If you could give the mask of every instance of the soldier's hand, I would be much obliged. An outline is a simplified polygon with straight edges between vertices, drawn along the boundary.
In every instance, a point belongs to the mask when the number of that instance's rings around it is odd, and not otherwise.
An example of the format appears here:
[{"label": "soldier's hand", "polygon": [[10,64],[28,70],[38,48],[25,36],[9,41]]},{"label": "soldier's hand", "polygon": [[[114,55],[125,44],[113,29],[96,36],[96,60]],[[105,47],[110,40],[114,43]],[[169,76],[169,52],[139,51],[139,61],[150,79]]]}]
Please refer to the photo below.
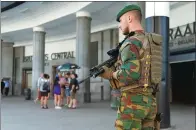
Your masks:
[{"label": "soldier's hand", "polygon": [[113,75],[113,73],[112,68],[109,68],[105,66],[101,67],[104,69],[104,73],[100,74],[99,77],[101,77],[105,79],[111,79]]}]

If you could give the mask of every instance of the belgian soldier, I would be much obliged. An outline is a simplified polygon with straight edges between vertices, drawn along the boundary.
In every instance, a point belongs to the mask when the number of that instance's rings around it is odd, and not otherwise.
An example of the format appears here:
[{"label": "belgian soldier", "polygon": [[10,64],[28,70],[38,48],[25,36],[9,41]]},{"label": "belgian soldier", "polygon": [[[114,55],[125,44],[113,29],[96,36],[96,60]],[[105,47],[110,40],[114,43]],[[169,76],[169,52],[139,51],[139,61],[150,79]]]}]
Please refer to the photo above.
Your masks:
[{"label": "belgian soldier", "polygon": [[[157,52],[157,62],[151,59],[151,49],[150,42],[154,41],[161,44],[161,38],[153,35],[150,40],[146,40],[147,36],[141,24],[142,16],[140,7],[136,5],[128,5],[121,10],[117,15],[117,20],[119,23],[119,27],[124,35],[128,35],[129,33],[134,32],[134,34],[126,39],[122,45],[119,51],[118,63],[120,63],[120,67],[113,67],[109,68],[105,66],[103,67],[105,71],[103,74],[99,75],[101,77],[109,80],[113,89],[120,89],[121,93],[120,101],[120,105],[117,112],[117,118],[115,122],[115,126],[117,130],[149,130],[160,129],[155,127],[155,123],[154,123],[157,112],[156,98],[153,95],[153,89],[151,86],[153,85],[151,77],[155,74],[159,79],[160,82],[161,72],[161,54],[160,52],[161,48],[159,47]],[[152,71],[152,65],[151,61],[154,61],[155,65]],[[150,73],[155,70],[158,70],[153,73]],[[152,53],[155,54],[155,52]]]}]

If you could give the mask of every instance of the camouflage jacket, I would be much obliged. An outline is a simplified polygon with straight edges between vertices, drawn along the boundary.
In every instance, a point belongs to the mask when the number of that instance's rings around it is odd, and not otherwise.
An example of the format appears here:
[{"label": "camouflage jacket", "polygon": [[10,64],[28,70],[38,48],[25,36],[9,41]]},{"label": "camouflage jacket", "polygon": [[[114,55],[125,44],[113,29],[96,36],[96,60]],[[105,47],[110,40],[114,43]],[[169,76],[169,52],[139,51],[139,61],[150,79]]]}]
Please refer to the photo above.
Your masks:
[{"label": "camouflage jacket", "polygon": [[[116,76],[118,80],[122,83],[126,84],[127,85],[131,84],[135,81],[139,80],[141,75],[140,70],[141,68],[139,56],[140,49],[141,49],[143,44],[142,41],[144,37],[144,34],[141,32],[136,32],[135,35],[128,38],[125,41],[122,45],[119,52],[119,60],[121,61],[121,65],[117,71],[116,72]],[[139,35],[139,39],[138,37]]]}]

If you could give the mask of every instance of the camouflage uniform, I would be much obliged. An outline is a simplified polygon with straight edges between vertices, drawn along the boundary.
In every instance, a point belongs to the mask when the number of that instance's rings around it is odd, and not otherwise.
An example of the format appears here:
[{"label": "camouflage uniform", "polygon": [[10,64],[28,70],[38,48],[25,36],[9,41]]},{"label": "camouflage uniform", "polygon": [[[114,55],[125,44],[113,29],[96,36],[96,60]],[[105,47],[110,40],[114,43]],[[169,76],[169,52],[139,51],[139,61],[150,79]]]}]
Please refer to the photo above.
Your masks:
[{"label": "camouflage uniform", "polygon": [[[148,58],[144,52],[143,42],[146,37],[144,31],[135,31],[134,35],[126,39],[122,45],[119,51],[120,68],[114,72],[114,70],[109,69],[109,75],[114,75],[112,76],[116,78],[108,78],[110,82],[113,89],[121,89],[120,105],[117,112],[117,118],[115,124],[116,130],[154,130],[154,121],[157,113],[156,98],[152,94],[153,90],[149,87],[150,85],[150,74],[149,69],[143,69],[147,66],[150,67],[151,62],[147,62]],[[137,10],[141,11],[139,7],[135,5],[130,5],[121,10],[117,16],[117,21],[119,21],[119,18],[125,13],[132,10]],[[144,54],[146,59],[142,61],[144,58]]]},{"label": "camouflage uniform", "polygon": [[[120,106],[117,113],[117,119],[115,123],[115,126],[117,130],[153,130],[154,120],[155,117],[157,112],[156,99],[152,94],[152,90],[148,87],[147,91],[143,91],[143,88],[139,88],[141,87],[125,90],[123,92],[123,84],[118,86],[122,91],[121,93]],[[122,45],[120,49],[120,52],[119,59],[122,62],[121,69],[116,71],[116,76],[118,81],[124,84],[128,87],[129,86],[133,86],[133,84],[138,84],[135,82],[140,79],[141,75],[140,71],[141,67],[140,62],[140,54],[142,47],[142,43],[144,36],[145,35],[141,32],[136,32],[135,36],[128,38]]]}]

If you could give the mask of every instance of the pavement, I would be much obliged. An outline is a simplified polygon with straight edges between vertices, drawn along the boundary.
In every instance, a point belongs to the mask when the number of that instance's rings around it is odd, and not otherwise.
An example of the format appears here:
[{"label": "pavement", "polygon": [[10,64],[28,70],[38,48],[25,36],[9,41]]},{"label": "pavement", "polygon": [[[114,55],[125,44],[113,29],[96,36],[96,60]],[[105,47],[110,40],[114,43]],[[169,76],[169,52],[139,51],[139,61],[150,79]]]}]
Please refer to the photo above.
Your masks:
[{"label": "pavement", "polygon": [[[45,110],[46,109],[40,109],[39,102],[37,105],[32,101],[27,101],[20,97],[3,97],[1,100],[1,130],[115,130],[114,125],[114,121],[116,117],[116,111],[110,108],[110,102],[106,101],[99,102],[86,104],[80,104],[80,108],[76,109],[66,109],[66,108],[59,110],[54,109],[53,102],[54,101],[50,100],[49,105],[49,109]],[[191,106],[179,105],[171,105],[171,123],[172,127],[169,129],[176,130],[195,130],[195,107]]]}]

